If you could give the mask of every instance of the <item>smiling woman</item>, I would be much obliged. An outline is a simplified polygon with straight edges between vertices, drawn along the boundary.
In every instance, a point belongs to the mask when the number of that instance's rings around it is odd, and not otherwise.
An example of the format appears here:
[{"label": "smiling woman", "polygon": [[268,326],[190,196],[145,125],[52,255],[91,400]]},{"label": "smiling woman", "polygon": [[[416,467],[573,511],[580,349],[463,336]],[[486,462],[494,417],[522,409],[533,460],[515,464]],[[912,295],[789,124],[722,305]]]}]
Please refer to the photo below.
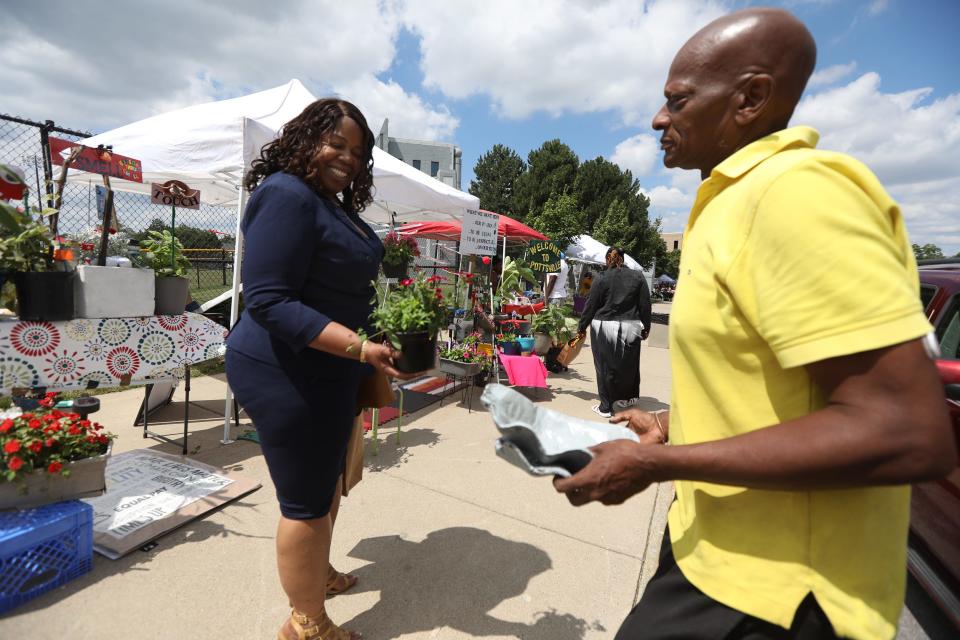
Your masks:
[{"label": "smiling woman", "polygon": [[358,637],[334,626],[325,613],[324,597],[352,588],[357,577],[337,572],[329,563],[330,543],[338,506],[345,452],[353,428],[360,382],[374,372],[398,376],[392,361],[398,354],[388,346],[360,339],[351,327],[369,328],[373,289],[384,249],[376,235],[358,215],[371,200],[373,135],[358,108],[337,98],[314,102],[284,127],[279,138],[265,146],[246,177],[245,187],[252,191],[241,226],[247,241],[242,268],[246,312],[229,335],[226,374],[237,399],[253,420],[280,504],[281,517],[276,538],[280,580],[294,611],[279,633],[281,638],[333,638],[347,640]]}]

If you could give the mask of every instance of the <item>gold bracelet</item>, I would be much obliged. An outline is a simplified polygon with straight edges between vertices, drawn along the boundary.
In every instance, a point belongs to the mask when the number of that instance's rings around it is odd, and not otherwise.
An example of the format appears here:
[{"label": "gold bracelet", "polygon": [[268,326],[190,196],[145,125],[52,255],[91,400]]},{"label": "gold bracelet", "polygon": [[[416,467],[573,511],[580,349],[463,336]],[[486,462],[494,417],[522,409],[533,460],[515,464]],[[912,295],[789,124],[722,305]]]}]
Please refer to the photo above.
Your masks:
[{"label": "gold bracelet", "polygon": [[659,415],[661,412],[658,411],[653,413],[659,431],[661,436],[661,442],[665,444],[668,439],[665,432],[660,420]]},{"label": "gold bracelet", "polygon": [[368,340],[364,339],[361,343],[359,353],[359,363],[366,363],[366,359],[365,348]]}]

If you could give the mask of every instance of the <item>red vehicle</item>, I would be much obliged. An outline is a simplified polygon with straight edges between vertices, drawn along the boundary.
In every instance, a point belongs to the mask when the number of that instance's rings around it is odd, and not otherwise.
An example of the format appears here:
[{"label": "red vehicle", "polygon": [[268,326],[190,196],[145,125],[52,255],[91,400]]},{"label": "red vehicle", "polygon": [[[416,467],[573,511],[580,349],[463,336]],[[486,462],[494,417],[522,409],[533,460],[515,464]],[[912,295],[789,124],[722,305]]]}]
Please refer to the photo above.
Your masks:
[{"label": "red vehicle", "polygon": [[[911,542],[909,552],[909,569],[914,578],[946,615],[950,622],[960,630],[960,465],[944,480],[914,485],[911,509]],[[928,317],[934,328],[941,352],[937,365],[945,390],[955,435],[960,450],[960,259],[920,261],[921,299]]]}]

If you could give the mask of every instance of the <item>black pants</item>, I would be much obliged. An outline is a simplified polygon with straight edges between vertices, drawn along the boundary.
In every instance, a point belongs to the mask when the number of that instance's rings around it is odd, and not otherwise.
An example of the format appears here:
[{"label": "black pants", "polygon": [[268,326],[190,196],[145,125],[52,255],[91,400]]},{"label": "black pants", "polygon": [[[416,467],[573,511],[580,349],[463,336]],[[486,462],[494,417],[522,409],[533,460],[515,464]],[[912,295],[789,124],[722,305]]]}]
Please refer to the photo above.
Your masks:
[{"label": "black pants", "polygon": [[[619,400],[628,400],[639,396],[640,377],[639,364],[642,340],[639,335],[643,325],[638,321],[625,321],[608,320],[591,322],[591,344],[597,376],[598,395],[600,400],[600,411],[611,412],[613,403]],[[598,324],[603,327],[599,331]]]},{"label": "black pants", "polygon": [[675,561],[668,532],[662,542],[659,566],[640,600],[624,621],[614,640],[827,640],[837,638],[829,621],[811,593],[799,605],[789,630],[740,612],[709,598],[686,579]]}]

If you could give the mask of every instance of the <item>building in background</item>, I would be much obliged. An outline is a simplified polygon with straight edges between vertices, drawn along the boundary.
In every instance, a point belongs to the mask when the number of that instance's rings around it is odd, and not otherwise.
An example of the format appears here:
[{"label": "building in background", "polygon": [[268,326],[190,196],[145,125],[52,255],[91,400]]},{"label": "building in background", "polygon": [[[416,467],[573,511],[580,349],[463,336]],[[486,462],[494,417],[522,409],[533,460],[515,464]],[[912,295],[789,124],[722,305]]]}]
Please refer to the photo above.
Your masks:
[{"label": "building in background", "polygon": [[440,142],[394,138],[389,136],[388,127],[388,119],[385,119],[376,140],[377,146],[393,156],[429,175],[459,190],[461,189],[461,149],[456,145]]},{"label": "building in background", "polygon": [[683,232],[661,232],[660,235],[666,244],[666,250],[670,252],[682,249]]}]

